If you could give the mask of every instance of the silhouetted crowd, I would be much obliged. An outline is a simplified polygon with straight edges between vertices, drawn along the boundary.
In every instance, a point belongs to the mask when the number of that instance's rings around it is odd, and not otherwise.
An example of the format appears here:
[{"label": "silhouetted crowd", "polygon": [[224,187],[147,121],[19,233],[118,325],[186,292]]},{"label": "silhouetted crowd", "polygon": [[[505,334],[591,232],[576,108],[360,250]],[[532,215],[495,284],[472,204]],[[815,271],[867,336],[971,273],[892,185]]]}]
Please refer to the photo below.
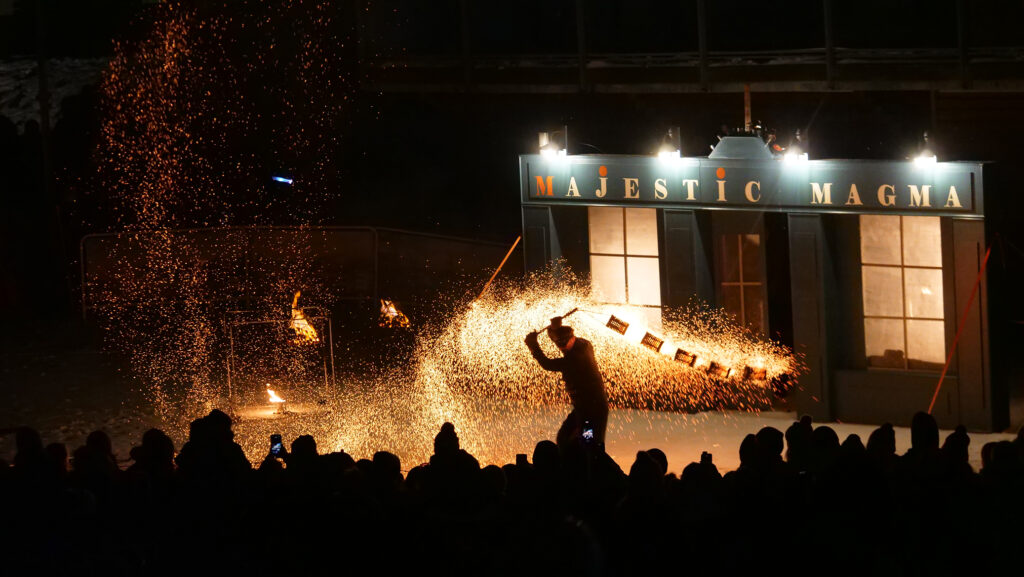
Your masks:
[{"label": "silhouetted crowd", "polygon": [[788,573],[882,575],[1020,575],[1024,492],[1024,437],[984,445],[982,471],[974,472],[968,461],[969,436],[961,426],[941,442],[935,419],[921,412],[912,419],[912,449],[898,456],[891,424],[875,429],[865,443],[855,434],[841,441],[834,430],[803,417],[784,432],[768,426],[742,440],[739,469],[721,475],[708,453],[676,474],[659,448],[638,452],[627,474],[598,446],[540,441],[529,459],[520,454],[515,464],[483,466],[461,447],[454,425],[444,424],[435,438],[433,456],[404,475],[399,457],[385,451],[358,461],[344,452],[319,453],[314,437],[301,435],[279,456],[270,454],[254,468],[233,438],[231,418],[217,410],[191,424],[189,439],[176,454],[172,440],[159,429],[148,430],[131,453],[132,465],[120,469],[107,434],[97,431],[69,455],[63,443],[45,444],[36,430],[17,429],[14,464],[0,462],[4,575],[191,575],[338,575],[353,572],[500,575],[604,575]]}]

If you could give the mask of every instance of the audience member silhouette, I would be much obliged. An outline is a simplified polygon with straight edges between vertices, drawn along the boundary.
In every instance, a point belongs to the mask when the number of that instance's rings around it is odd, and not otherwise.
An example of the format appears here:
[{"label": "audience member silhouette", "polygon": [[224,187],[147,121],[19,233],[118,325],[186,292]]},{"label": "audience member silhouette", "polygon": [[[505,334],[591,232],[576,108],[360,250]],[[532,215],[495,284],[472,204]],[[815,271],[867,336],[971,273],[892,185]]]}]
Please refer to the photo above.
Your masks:
[{"label": "audience member silhouette", "polygon": [[[159,429],[147,430],[130,454],[132,463],[122,473],[106,433],[94,432],[71,456],[59,442],[44,446],[38,431],[18,428],[13,467],[0,466],[0,490],[8,517],[6,542],[21,554],[8,565],[15,573],[86,573],[91,572],[184,573],[200,567],[221,572],[335,574],[342,568],[381,571],[387,562],[398,572],[414,571],[413,559],[424,559],[451,574],[512,574],[581,571],[652,574],[685,566],[691,572],[749,573],[791,561],[827,574],[1004,574],[1014,559],[1020,519],[1024,512],[1022,438],[985,444],[978,474],[969,465],[970,436],[959,426],[940,445],[937,421],[923,412],[912,419],[910,450],[898,456],[894,427],[887,423],[870,432],[866,446],[857,434],[840,441],[834,430],[802,418],[782,432],[770,426],[745,436],[739,448],[740,466],[722,477],[708,452],[674,476],[665,452],[655,448],[637,452],[627,474],[603,451],[566,450],[547,440],[536,443],[531,462],[521,455],[514,464],[483,466],[463,448],[451,422],[440,426],[429,462],[412,467],[405,476],[398,456],[382,450],[358,462],[342,451],[321,455],[312,435],[295,437],[285,458],[269,455],[255,472],[234,440],[231,418],[218,410],[192,422],[188,440],[175,457],[173,441]],[[776,538],[764,533],[768,522]]]}]

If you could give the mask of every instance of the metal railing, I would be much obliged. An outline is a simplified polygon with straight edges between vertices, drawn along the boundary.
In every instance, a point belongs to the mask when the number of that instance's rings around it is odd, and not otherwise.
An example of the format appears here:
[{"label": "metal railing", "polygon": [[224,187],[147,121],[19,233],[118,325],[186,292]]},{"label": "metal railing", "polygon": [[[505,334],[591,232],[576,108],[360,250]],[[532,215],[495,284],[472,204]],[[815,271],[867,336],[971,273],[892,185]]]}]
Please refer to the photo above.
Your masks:
[{"label": "metal railing", "polygon": [[[245,252],[235,259],[246,259],[264,234],[285,232],[320,235],[357,233],[367,235],[371,239],[367,247],[370,254],[356,254],[349,252],[340,255],[349,258],[361,257],[371,267],[365,272],[373,278],[366,290],[355,290],[353,294],[337,297],[337,300],[362,300],[376,302],[380,295],[380,286],[382,273],[381,256],[394,253],[387,245],[405,239],[423,239],[450,245],[454,242],[457,252],[465,256],[482,251],[487,252],[486,266],[477,268],[487,268],[493,266],[508,247],[502,243],[382,227],[335,226],[302,227],[298,226],[233,226],[227,227],[162,230],[142,232],[100,233],[86,235],[80,240],[79,253],[81,288],[81,309],[83,320],[87,320],[89,311],[95,307],[92,301],[95,290],[105,287],[111,280],[105,278],[103,283],[93,275],[93,251],[102,249],[101,242],[127,243],[142,237],[161,235],[180,237],[182,241],[193,236],[208,235],[210,242],[222,241],[231,235],[240,235],[235,240],[245,245]],[[389,263],[388,272],[398,267],[400,263]],[[422,247],[422,241],[413,244]]]}]

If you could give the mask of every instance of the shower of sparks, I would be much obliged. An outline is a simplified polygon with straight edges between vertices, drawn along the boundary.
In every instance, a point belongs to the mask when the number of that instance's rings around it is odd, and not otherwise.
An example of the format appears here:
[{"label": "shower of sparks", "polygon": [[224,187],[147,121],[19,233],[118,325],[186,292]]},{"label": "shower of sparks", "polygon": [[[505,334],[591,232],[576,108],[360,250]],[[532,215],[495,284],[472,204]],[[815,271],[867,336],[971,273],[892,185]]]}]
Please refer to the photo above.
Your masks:
[{"label": "shower of sparks", "polygon": [[[103,219],[117,221],[123,240],[111,250],[108,291],[93,295],[96,314],[114,347],[126,354],[139,381],[150,392],[157,413],[181,429],[191,419],[223,404],[223,368],[228,355],[223,322],[227,310],[261,311],[271,316],[295,286],[303,287],[312,303],[334,302],[329,280],[314,269],[318,233],[302,227],[316,223],[339,179],[335,162],[355,91],[347,10],[324,0],[241,0],[229,2],[166,1],[148,10],[141,39],[119,43],[102,82],[103,127],[96,157],[98,169],[90,191],[97,211],[110,211]],[[250,375],[250,388],[259,391],[259,377],[284,377],[290,389],[324,381],[319,346],[298,351],[279,346],[285,340],[278,331],[256,327],[242,335],[239,375]],[[286,198],[259,188],[269,181],[265,167],[284,165],[303,175]],[[254,251],[253,235],[240,228],[203,232],[214,227],[272,226],[293,226],[289,232],[263,230]]]},{"label": "shower of sparks", "polygon": [[[346,344],[335,348],[349,369],[338,384],[328,380],[328,342],[293,347],[287,328],[299,318],[316,334],[325,335],[326,319],[292,315],[273,323],[234,324],[228,338],[228,311],[251,311],[255,318],[281,318],[281,303],[300,286],[308,304],[334,304],[336,275],[317,267],[317,247],[327,243],[313,228],[338,180],[335,159],[355,89],[346,26],[337,23],[343,4],[309,0],[242,0],[222,3],[165,2],[153,7],[150,33],[139,41],[119,45],[102,84],[105,113],[94,204],[113,211],[128,242],[119,243],[109,256],[109,275],[117,280],[94,296],[96,314],[114,346],[125,353],[170,433],[180,442],[190,420],[220,406],[236,414],[236,438],[254,462],[265,456],[267,435],[313,434],[322,447],[365,457],[380,449],[394,451],[409,466],[428,459],[437,429],[447,420],[455,424],[465,447],[488,463],[510,462],[526,430],[534,439],[553,436],[555,431],[536,431],[535,411],[562,412],[567,399],[556,375],[540,370],[522,342],[524,335],[577,306],[582,310],[567,320],[579,336],[592,340],[614,406],[683,410],[730,408],[755,410],[771,400],[770,381],[782,375],[799,375],[801,363],[784,347],[753,336],[721,314],[700,309],[670,312],[662,325],[647,322],[652,309],[598,303],[564,268],[529,278],[525,284],[497,281],[482,298],[455,312],[438,309],[421,329],[411,355],[388,355],[378,364],[345,354]],[[284,197],[252,189],[268,181],[264,166],[286,166],[302,176]],[[516,432],[492,426],[497,412],[521,424]],[[605,326],[613,315],[629,325],[620,335]],[[233,400],[227,399],[225,366],[231,356]],[[288,412],[267,408],[272,397],[287,398]],[[712,363],[730,370],[727,380],[708,373]],[[392,304],[382,307],[382,316],[402,315]],[[560,355],[546,338],[540,339],[549,356]],[[399,340],[408,331],[388,332]]]},{"label": "shower of sparks", "polygon": [[[676,311],[667,310],[664,323],[658,323],[656,309],[599,303],[591,298],[588,284],[578,280],[563,266],[551,271],[532,275],[522,283],[507,282],[495,284],[487,294],[450,318],[438,336],[420,341],[417,353],[416,378],[423,391],[443,391],[458,397],[501,397],[509,403],[508,414],[526,419],[538,406],[568,401],[558,375],[541,369],[522,341],[528,332],[547,325],[550,319],[576,308],[581,310],[564,321],[574,328],[575,335],[593,342],[597,361],[605,378],[610,402],[614,407],[693,411],[724,409],[755,411],[769,407],[775,393],[772,383],[786,374],[791,382],[804,370],[801,361],[785,346],[753,335],[722,312],[695,306]],[[471,417],[455,425],[475,432],[469,437],[482,454],[503,453],[502,431],[479,430]],[[674,360],[678,348],[697,356],[694,365]],[[547,356],[555,357],[562,355],[548,338],[539,339]],[[662,340],[658,352],[641,343],[650,332]],[[759,380],[743,380],[748,365],[764,371]],[[614,316],[626,326],[622,334],[607,325]]]},{"label": "shower of sparks", "polygon": [[[592,341],[612,403],[617,406],[677,410],[732,408],[753,410],[768,405],[774,392],[767,382],[784,374],[798,375],[802,364],[785,346],[753,335],[722,312],[695,307],[682,311],[667,311],[662,326],[651,326],[652,309],[596,302],[590,298],[588,285],[574,278],[562,267],[557,274],[550,272],[531,275],[525,282],[496,284],[489,293],[452,318],[438,338],[421,343],[419,358],[420,379],[428,382],[437,378],[453,390],[505,395],[530,404],[565,400],[557,375],[543,370],[533,359],[523,341],[526,334],[548,324],[550,318],[578,307],[581,311],[565,320],[577,336]],[[739,377],[746,366],[764,368],[766,379],[746,381]],[[658,353],[641,344],[649,331],[663,340]],[[677,348],[696,354],[694,366],[673,359]],[[613,316],[629,323],[623,335],[605,326]],[[539,340],[548,356],[561,356],[550,339]],[[724,377],[728,368],[732,377]]]}]

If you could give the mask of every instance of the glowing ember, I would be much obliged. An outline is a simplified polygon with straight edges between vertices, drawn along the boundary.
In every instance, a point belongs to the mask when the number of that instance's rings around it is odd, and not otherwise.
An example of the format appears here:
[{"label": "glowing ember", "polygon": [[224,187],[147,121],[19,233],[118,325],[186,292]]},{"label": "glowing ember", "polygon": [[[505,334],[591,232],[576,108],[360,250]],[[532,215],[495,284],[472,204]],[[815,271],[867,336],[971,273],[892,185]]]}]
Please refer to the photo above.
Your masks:
[{"label": "glowing ember", "polygon": [[676,361],[678,361],[690,366],[694,366],[697,360],[697,356],[686,351],[682,349],[677,349],[674,357]]},{"label": "glowing ember", "polygon": [[729,378],[732,373],[732,369],[721,365],[713,361],[706,367],[706,372],[711,376],[723,379]]},{"label": "glowing ember", "polygon": [[765,380],[767,372],[764,368],[756,368],[748,366],[744,368],[744,373],[743,378],[746,380]]},{"label": "glowing ember", "polygon": [[320,338],[316,330],[307,320],[302,309],[298,307],[298,300],[302,291],[297,291],[294,296],[291,309],[291,319],[289,323],[289,328],[294,331],[295,335],[293,342],[296,344],[314,344],[320,342]]},{"label": "glowing ember", "polygon": [[381,313],[379,326],[384,327],[395,328],[399,327],[406,328],[410,326],[409,320],[402,312],[398,310],[393,301],[385,299],[381,299]]}]

